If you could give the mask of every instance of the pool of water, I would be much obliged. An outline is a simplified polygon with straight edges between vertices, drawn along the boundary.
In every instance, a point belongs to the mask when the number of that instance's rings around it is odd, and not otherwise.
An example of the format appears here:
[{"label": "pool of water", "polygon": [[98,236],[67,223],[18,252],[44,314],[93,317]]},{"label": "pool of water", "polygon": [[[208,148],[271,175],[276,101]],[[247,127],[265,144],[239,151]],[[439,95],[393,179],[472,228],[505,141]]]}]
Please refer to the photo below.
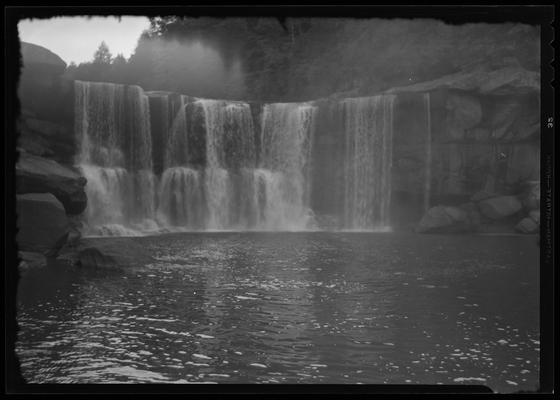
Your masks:
[{"label": "pool of water", "polygon": [[25,272],[18,288],[18,322],[21,328],[16,347],[24,377],[31,383],[207,383],[482,384],[500,392],[537,389],[539,373],[539,252],[535,237],[511,236],[423,235],[398,233],[231,233],[177,234],[132,238],[148,248],[157,261],[121,271],[87,271],[55,266]]}]

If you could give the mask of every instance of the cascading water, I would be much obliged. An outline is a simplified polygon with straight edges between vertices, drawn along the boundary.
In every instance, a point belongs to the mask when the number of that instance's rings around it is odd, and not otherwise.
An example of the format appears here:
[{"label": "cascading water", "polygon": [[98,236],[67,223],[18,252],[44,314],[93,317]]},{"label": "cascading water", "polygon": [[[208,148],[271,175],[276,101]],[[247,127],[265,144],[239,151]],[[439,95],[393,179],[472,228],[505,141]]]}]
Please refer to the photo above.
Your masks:
[{"label": "cascading water", "polygon": [[389,212],[391,188],[392,136],[394,95],[384,95],[371,97],[346,99],[341,104],[343,109],[345,121],[344,127],[346,139],[346,160],[344,180],[345,187],[344,198],[344,229],[356,230],[389,229]]},{"label": "cascading water", "polygon": [[[248,103],[238,103],[215,100],[199,100],[198,102],[204,111],[204,115],[206,130],[206,161],[205,178],[206,198],[208,210],[207,229],[217,229],[248,228],[241,225],[242,218],[235,200],[239,191],[245,189],[237,176],[242,168],[253,168],[255,160],[254,131],[250,107]],[[241,185],[235,183],[240,181]]]},{"label": "cascading water", "polygon": [[[159,194],[158,220],[165,225],[190,229],[222,230],[227,229],[294,230],[309,228],[310,210],[305,204],[307,192],[306,181],[306,172],[311,145],[314,107],[306,104],[291,103],[266,105],[263,110],[260,133],[255,128],[249,103],[217,100],[197,99],[188,104],[183,97],[180,109],[171,126],[165,161],[166,169],[162,175]],[[194,165],[188,144],[197,133],[192,124],[198,118],[203,120],[205,161],[202,165]]]},{"label": "cascading water", "polygon": [[424,213],[428,210],[430,206],[431,186],[431,173],[432,149],[431,114],[431,110],[430,93],[425,93],[423,98],[426,111],[427,134],[426,137],[425,175],[424,188]]},{"label": "cascading water", "polygon": [[140,87],[119,85],[108,83],[98,83],[75,81],[75,128],[78,139],[79,149],[76,162],[87,180],[86,191],[88,198],[86,213],[87,234],[131,234],[134,229],[145,229],[150,227],[154,212],[154,200],[155,178],[152,171],[151,143],[148,100]]},{"label": "cascading water", "polygon": [[[258,105],[235,101],[201,99],[163,92],[149,92],[150,100],[140,87],[76,81],[76,129],[79,145],[77,163],[88,181],[87,234],[129,234],[133,231],[182,230],[302,230],[318,228],[310,203],[312,158],[317,105],[311,103],[278,103]],[[332,181],[333,193],[343,193],[339,227],[348,230],[380,230],[388,228],[391,182],[393,95],[346,99],[339,102],[335,112],[341,114],[344,154],[339,163],[343,181]]]},{"label": "cascading water", "polygon": [[259,168],[254,171],[254,178],[255,192],[260,195],[259,206],[262,211],[259,220],[259,225],[263,228],[273,229],[300,230],[314,227],[313,214],[308,204],[309,194],[308,175],[310,167],[309,163],[312,146],[314,119],[316,108],[310,104],[292,103],[265,104],[262,116],[262,126],[260,142]]}]

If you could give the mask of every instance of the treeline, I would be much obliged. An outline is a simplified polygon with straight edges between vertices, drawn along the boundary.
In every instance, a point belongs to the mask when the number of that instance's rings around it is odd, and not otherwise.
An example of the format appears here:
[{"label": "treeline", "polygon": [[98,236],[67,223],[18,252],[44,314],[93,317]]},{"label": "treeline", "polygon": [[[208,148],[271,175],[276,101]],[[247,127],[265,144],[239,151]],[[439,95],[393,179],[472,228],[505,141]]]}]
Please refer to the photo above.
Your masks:
[{"label": "treeline", "polygon": [[311,18],[294,18],[281,21],[273,18],[188,18],[166,17],[151,19],[151,27],[141,35],[134,54],[127,60],[119,54],[114,59],[105,45],[100,46],[91,62],[69,67],[67,74],[75,79],[137,84],[148,90],[169,90],[197,96],[272,101],[298,101],[322,97],[341,92],[351,95],[368,95],[388,88],[437,78],[444,75],[477,68],[493,69],[508,66],[517,66],[536,71],[540,66],[540,33],[538,27],[515,24],[470,24],[454,26],[435,20],[415,20]]}]

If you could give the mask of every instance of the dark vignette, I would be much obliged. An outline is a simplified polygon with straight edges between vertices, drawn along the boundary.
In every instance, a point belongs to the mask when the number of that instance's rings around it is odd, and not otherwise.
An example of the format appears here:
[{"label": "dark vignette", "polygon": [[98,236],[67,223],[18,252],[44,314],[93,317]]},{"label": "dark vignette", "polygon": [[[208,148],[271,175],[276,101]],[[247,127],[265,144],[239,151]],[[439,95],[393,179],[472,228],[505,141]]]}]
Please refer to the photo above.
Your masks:
[{"label": "dark vignette", "polygon": [[[16,121],[21,109],[17,93],[21,62],[17,24],[20,19],[86,15],[97,16],[139,15],[151,17],[165,15],[182,15],[191,17],[210,16],[222,18],[236,16],[265,16],[277,18],[282,25],[287,17],[420,18],[436,18],[449,24],[461,24],[471,22],[499,23],[512,22],[541,26],[541,164],[542,218],[540,237],[541,260],[540,279],[541,283],[540,316],[541,347],[540,362],[540,387],[538,392],[550,394],[556,387],[553,377],[555,366],[554,351],[555,305],[557,298],[555,291],[553,202],[554,196],[553,173],[555,168],[554,145],[554,123],[555,118],[553,96],[553,23],[556,9],[553,5],[539,6],[513,6],[511,1],[504,5],[482,6],[478,5],[448,6],[441,5],[419,6],[400,5],[392,6],[355,6],[339,5],[299,6],[195,5],[186,7],[152,6],[123,7],[119,6],[40,6],[22,7],[10,6],[5,9],[5,92],[4,177],[5,204],[4,213],[6,220],[4,236],[5,261],[4,278],[5,385],[4,390],[6,394],[27,393],[31,394],[48,393],[140,393],[138,389],[123,385],[28,385],[21,375],[19,363],[14,348],[18,330],[16,319],[16,294],[19,278],[16,236],[15,193],[15,165],[18,156],[16,149]],[[450,385],[294,385],[263,386],[249,385],[222,385],[215,387],[172,385],[142,385],[141,393],[203,393],[209,394],[230,393],[248,394],[259,393],[275,394],[306,393],[326,394],[405,393],[485,393],[492,392],[484,386]]]}]

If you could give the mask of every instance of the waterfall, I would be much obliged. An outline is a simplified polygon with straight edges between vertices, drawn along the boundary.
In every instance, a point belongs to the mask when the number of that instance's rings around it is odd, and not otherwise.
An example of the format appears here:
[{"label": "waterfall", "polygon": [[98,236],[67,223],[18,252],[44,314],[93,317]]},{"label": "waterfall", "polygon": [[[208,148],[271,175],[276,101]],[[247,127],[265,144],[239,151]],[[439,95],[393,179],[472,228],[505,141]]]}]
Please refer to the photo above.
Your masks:
[{"label": "waterfall", "polygon": [[[88,181],[86,188],[88,199],[86,214],[88,234],[130,234],[134,232],[169,230],[240,230],[293,231],[320,228],[310,204],[314,146],[318,103],[275,103],[258,105],[246,102],[204,99],[163,92],[144,93],[140,87],[75,81],[75,128],[79,146],[75,161]],[[391,196],[392,129],[394,95],[339,100],[332,109],[340,123],[333,134],[340,135],[334,150],[342,152],[332,170],[337,172],[321,185],[329,193],[336,193],[336,212],[340,228],[352,230],[374,230],[388,228]],[[425,97],[426,107],[429,108],[429,97]],[[426,169],[427,183],[430,171]]]},{"label": "waterfall", "polygon": [[164,171],[162,175],[160,187],[158,195],[159,200],[158,215],[158,219],[164,226],[179,226],[194,230],[203,228],[203,190],[200,173],[199,171],[185,167],[173,167]]},{"label": "waterfall", "polygon": [[149,105],[148,100],[140,87],[111,84],[75,81],[75,129],[79,147],[76,163],[87,180],[86,191],[88,198],[88,205],[86,209],[86,221],[89,228],[87,233],[104,233],[108,231],[129,232],[133,229],[145,229],[154,225],[150,222],[154,216],[154,192],[156,185],[152,164]]},{"label": "waterfall", "polygon": [[389,212],[391,189],[392,133],[392,127],[394,96],[388,95],[370,97],[347,99],[342,102],[342,106],[345,118],[346,156],[344,180],[345,189],[344,196],[344,228],[357,230],[384,229],[389,228]]},{"label": "waterfall", "polygon": [[424,213],[428,210],[430,206],[431,186],[431,176],[432,146],[431,139],[432,141],[431,120],[431,112],[430,93],[424,93],[424,101],[426,112],[427,133],[426,138],[426,150],[425,173],[424,196]]},{"label": "waterfall", "polygon": [[262,116],[262,125],[260,141],[260,166],[255,172],[254,184],[259,188],[258,192],[262,198],[259,203],[264,211],[261,226],[266,229],[276,229],[299,230],[313,227],[313,217],[309,204],[309,166],[316,107],[305,103],[277,103],[265,105]]},{"label": "waterfall", "polygon": [[238,174],[241,167],[254,167],[255,150],[254,145],[254,131],[250,107],[248,103],[213,100],[197,100],[204,113],[206,132],[206,162],[205,179],[206,197],[208,209],[207,229],[220,229],[243,228],[239,225],[241,216],[235,201],[237,191],[245,189],[234,183],[235,179],[234,174]]}]

